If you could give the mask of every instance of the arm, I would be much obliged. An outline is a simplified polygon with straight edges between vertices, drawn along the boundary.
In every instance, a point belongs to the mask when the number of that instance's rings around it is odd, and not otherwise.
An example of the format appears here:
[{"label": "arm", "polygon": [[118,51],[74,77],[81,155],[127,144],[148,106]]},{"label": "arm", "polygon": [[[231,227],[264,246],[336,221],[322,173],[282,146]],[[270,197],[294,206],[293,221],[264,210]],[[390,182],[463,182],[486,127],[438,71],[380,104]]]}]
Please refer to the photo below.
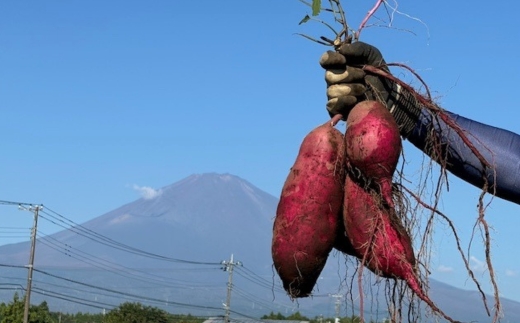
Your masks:
[{"label": "arm", "polygon": [[[456,176],[477,187],[483,188],[485,175],[488,181],[488,191],[496,196],[520,205],[520,136],[509,131],[483,124],[447,111],[443,110],[464,132],[470,141],[492,167],[487,169],[456,132],[415,99],[409,91],[390,81],[364,72],[353,66],[372,65],[389,71],[378,49],[368,44],[358,42],[343,46],[338,52],[328,52],[321,57],[320,64],[326,69],[327,92],[328,98],[327,109],[330,115],[341,114],[345,116],[357,102],[368,99],[382,101],[390,110],[399,126],[402,136],[433,159],[440,151],[433,148],[441,147],[446,163],[446,169]],[[432,135],[436,137],[441,146],[435,147],[431,146]]]},{"label": "arm", "polygon": [[431,157],[433,149],[429,146],[429,129],[435,129],[434,133],[438,136],[439,141],[444,149],[446,165],[446,169],[456,176],[477,187],[482,188],[484,184],[484,175],[488,178],[488,192],[496,196],[520,205],[520,136],[512,132],[491,126],[445,111],[452,120],[466,133],[469,140],[491,166],[491,168],[484,167],[468,146],[464,144],[460,136],[442,120],[433,118],[427,109],[423,108],[422,113],[416,125],[406,139]]}]

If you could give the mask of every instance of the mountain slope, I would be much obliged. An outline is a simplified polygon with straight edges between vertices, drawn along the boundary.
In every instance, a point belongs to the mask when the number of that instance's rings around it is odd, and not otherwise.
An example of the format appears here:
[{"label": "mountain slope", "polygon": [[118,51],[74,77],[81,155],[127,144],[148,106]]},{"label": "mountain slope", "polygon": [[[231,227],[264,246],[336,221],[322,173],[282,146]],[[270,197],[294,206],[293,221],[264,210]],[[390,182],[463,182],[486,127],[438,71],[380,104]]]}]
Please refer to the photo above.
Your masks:
[{"label": "mountain slope", "polygon": [[[126,245],[164,256],[206,262],[219,261],[228,257],[232,253],[240,254],[244,260],[255,262],[259,258],[257,253],[249,257],[249,245],[259,245],[265,252],[260,259],[265,259],[269,255],[270,233],[277,203],[277,199],[253,186],[249,182],[229,174],[203,174],[190,176],[178,182],[160,189],[156,197],[149,199],[142,198],[109,212],[83,224],[79,228],[63,231],[50,236],[50,239],[59,241],[65,246],[69,246],[129,265],[143,264],[141,259],[134,258],[132,254],[122,253],[118,250],[110,247],[111,243],[100,239],[92,239],[90,232],[99,234]],[[54,244],[39,243],[34,263],[38,266],[82,267],[88,265],[66,254]],[[11,264],[26,264],[28,243],[19,244],[0,247],[0,253],[4,255],[4,261]]]}]

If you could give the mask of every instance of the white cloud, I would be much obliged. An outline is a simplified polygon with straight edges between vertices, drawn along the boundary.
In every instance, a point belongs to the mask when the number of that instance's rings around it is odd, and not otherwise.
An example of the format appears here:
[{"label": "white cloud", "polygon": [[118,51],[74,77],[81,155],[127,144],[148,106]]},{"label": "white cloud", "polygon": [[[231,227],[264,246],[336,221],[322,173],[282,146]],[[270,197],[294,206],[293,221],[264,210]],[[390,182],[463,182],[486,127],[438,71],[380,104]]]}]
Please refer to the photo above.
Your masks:
[{"label": "white cloud", "polygon": [[505,275],[509,277],[514,277],[518,276],[518,271],[507,269],[506,268]]},{"label": "white cloud", "polygon": [[436,269],[440,272],[445,273],[450,273],[454,271],[453,267],[441,265]]},{"label": "white cloud", "polygon": [[474,271],[480,273],[481,273],[487,270],[487,266],[485,262],[480,260],[473,256],[471,256],[470,259],[470,268]]},{"label": "white cloud", "polygon": [[146,200],[150,200],[155,198],[161,195],[163,191],[159,189],[155,189],[147,186],[139,186],[135,184],[134,184],[132,188],[137,191],[138,191],[142,198]]}]

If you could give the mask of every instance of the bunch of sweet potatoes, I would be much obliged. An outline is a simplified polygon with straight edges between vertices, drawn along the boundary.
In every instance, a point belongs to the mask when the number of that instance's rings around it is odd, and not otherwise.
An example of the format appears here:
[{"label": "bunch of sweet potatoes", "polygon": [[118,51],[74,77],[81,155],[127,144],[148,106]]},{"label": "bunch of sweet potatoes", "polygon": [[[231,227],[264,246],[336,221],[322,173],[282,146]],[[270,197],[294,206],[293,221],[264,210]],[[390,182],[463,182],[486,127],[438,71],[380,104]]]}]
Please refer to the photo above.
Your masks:
[{"label": "bunch of sweet potatoes", "polygon": [[382,277],[404,279],[415,294],[448,320],[454,321],[439,310],[429,298],[420,285],[411,239],[394,209],[392,180],[402,149],[398,126],[387,108],[375,101],[364,101],[356,105],[347,116],[347,128],[344,136],[329,122],[318,127],[309,133],[302,142],[299,153],[282,190],[273,229],[272,252],[274,266],[282,281],[285,289],[292,298],[305,297],[310,295],[332,249],[335,248],[359,259],[361,264]]}]

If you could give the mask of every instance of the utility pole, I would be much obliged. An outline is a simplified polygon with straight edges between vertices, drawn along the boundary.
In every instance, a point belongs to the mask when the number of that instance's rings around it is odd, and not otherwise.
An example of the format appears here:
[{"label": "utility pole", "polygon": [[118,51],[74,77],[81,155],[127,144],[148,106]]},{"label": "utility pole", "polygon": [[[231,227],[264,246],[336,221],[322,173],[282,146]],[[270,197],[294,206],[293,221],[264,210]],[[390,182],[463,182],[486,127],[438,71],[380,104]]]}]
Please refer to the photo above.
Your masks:
[{"label": "utility pole", "polygon": [[229,261],[223,261],[220,263],[224,266],[221,268],[229,273],[227,287],[227,297],[225,305],[224,303],[225,312],[224,323],[230,323],[230,305],[232,286],[233,272],[234,266],[240,266],[243,264],[242,263],[238,261],[236,263],[233,259],[233,254],[231,254],[231,257]]},{"label": "utility pole", "polygon": [[34,216],[34,223],[32,228],[31,237],[31,245],[29,262],[28,269],[28,273],[27,286],[26,290],[24,312],[23,323],[28,323],[29,312],[31,291],[32,285],[32,276],[33,272],[35,251],[37,231],[38,215],[39,211],[43,209],[43,206],[32,206],[27,209],[23,207],[19,206],[19,208],[23,210],[27,210],[33,212]]},{"label": "utility pole", "polygon": [[332,294],[329,296],[336,298],[335,303],[335,323],[339,323],[340,321],[340,312],[341,298],[344,296],[340,294]]}]

